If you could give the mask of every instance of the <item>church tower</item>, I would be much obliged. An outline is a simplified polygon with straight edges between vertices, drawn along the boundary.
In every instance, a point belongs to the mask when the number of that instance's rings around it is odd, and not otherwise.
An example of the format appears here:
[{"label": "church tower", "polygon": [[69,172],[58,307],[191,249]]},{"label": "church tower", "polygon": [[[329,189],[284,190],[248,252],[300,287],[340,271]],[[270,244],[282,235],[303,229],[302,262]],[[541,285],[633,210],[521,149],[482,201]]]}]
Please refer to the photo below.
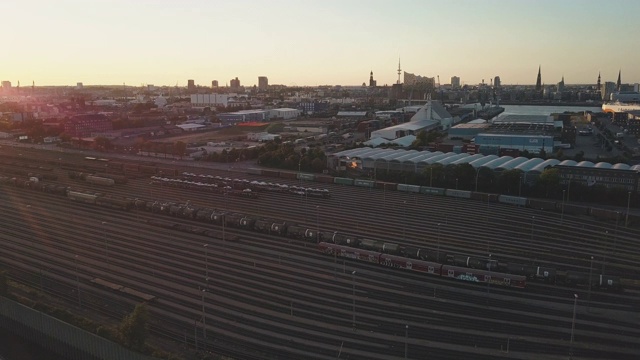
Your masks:
[{"label": "church tower", "polygon": [[369,85],[371,87],[375,87],[377,82],[376,82],[373,77],[373,73],[371,70],[370,74]]},{"label": "church tower", "polygon": [[617,80],[616,89],[618,92],[621,91],[621,70],[619,70],[618,78]]},{"label": "church tower", "polygon": [[597,90],[600,90],[601,86],[601,78],[600,71],[597,79]]},{"label": "church tower", "polygon": [[541,66],[539,66],[539,69],[536,82],[536,88],[535,88],[538,92],[542,91],[541,74]]}]

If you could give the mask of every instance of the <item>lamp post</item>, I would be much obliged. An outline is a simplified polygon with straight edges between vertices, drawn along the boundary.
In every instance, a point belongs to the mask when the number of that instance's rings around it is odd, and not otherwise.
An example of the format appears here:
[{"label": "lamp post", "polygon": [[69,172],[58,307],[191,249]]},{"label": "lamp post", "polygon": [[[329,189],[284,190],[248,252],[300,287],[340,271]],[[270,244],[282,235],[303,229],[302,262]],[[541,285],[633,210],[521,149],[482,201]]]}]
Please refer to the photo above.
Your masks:
[{"label": "lamp post", "polygon": [[478,184],[479,172],[481,168],[482,167],[478,167],[478,169],[476,169],[475,186],[475,192],[478,192]]},{"label": "lamp post", "polygon": [[631,192],[630,190],[628,193],[628,195],[627,208],[625,222],[625,227],[628,227],[629,212],[630,208]]},{"label": "lamp post", "polygon": [[574,298],[573,317],[571,331],[570,346],[570,350],[569,355],[570,359],[573,359],[573,349],[574,333],[575,327],[576,311],[578,295],[574,293]]},{"label": "lamp post", "polygon": [[76,280],[77,290],[76,288],[77,293],[77,297],[79,306],[82,307],[81,299],[80,294],[79,280],[78,269],[78,255],[75,255],[74,257],[75,269],[76,276]]},{"label": "lamp post", "polygon": [[432,187],[433,185],[432,186],[433,176],[433,168],[434,167],[430,166],[430,185],[428,186]]},{"label": "lamp post", "polygon": [[437,224],[438,228],[437,245],[437,250],[436,261],[439,261],[439,257],[440,241],[440,229],[441,223],[439,223]]},{"label": "lamp post", "polygon": [[352,327],[355,331],[356,325],[356,315],[355,310],[356,312],[355,293],[355,276],[356,272],[355,269],[352,273]]},{"label": "lamp post", "polygon": [[208,279],[208,244],[204,244],[203,246],[205,251],[205,278]]},{"label": "lamp post", "polygon": [[407,359],[408,357],[408,330],[409,326],[407,325],[405,325],[405,351],[404,358]]},{"label": "lamp post", "polygon": [[602,265],[601,274],[604,274],[605,272],[605,267],[607,251],[609,240],[608,231],[605,231],[605,244],[607,244],[607,248],[605,248],[603,252]]},{"label": "lamp post", "polygon": [[205,302],[205,297],[206,289],[202,289],[202,309],[203,325],[203,329],[204,345],[203,347],[206,352],[207,339],[206,330],[206,321]]},{"label": "lamp post", "polygon": [[318,244],[319,240],[319,206],[316,206],[316,241]]},{"label": "lamp post", "polygon": [[403,201],[403,214],[404,212],[403,219],[404,223],[403,228],[403,233],[402,237],[403,241],[405,240],[406,228],[407,224],[406,211],[406,201]]},{"label": "lamp post", "polygon": [[593,264],[594,257],[592,255],[590,258],[590,268],[589,277],[588,282],[589,280],[588,287],[588,304],[587,309],[589,312],[590,306],[590,301],[592,284],[592,280]]},{"label": "lamp post", "polygon": [[108,248],[108,244],[106,234],[106,226],[108,223],[104,221],[101,223],[103,227],[103,236],[105,247],[105,254],[108,267],[109,265],[109,259]]},{"label": "lamp post", "polygon": [[561,225],[563,222],[564,213],[565,203],[565,190],[562,190],[562,201],[561,218]]}]

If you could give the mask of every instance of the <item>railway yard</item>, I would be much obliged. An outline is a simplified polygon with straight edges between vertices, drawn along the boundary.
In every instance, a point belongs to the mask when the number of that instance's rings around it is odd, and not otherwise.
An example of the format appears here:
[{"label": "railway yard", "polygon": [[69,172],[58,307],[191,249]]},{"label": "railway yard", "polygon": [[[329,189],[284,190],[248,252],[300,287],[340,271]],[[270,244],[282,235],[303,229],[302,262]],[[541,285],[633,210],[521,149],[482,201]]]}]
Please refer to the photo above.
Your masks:
[{"label": "railway yard", "polygon": [[[76,201],[67,196],[0,184],[1,229],[0,262],[13,280],[67,300],[74,310],[95,312],[118,321],[142,301],[148,302],[151,332],[178,348],[186,346],[242,359],[564,359],[572,354],[574,359],[636,359],[640,357],[640,256],[638,227],[626,227],[624,222],[595,221],[591,217],[537,210],[498,203],[279,178],[181,164],[175,176],[180,179],[182,172],[269,182],[328,190],[330,196],[307,196],[303,193],[260,192],[258,196],[233,196],[181,186],[166,186],[143,173],[128,177],[126,183],[77,180],[69,177],[69,171],[82,171],[87,161],[79,154],[2,147],[3,156],[50,168],[51,180],[38,180],[42,184],[54,184],[84,193],[99,192],[115,198],[136,199],[145,205],[133,205],[128,211]],[[424,259],[442,263],[448,254],[486,260],[486,264],[510,263],[544,267],[565,274],[572,271],[617,279],[623,290],[532,279],[520,288],[487,282],[475,283],[336,256],[318,251],[317,241],[330,242],[324,234],[335,232],[357,238],[422,249],[433,256]],[[162,203],[183,204],[182,208],[209,209],[309,230],[316,235],[292,237],[271,227],[264,232],[199,219],[195,215],[188,218],[153,206]],[[0,176],[11,177],[18,164],[0,164]]]}]

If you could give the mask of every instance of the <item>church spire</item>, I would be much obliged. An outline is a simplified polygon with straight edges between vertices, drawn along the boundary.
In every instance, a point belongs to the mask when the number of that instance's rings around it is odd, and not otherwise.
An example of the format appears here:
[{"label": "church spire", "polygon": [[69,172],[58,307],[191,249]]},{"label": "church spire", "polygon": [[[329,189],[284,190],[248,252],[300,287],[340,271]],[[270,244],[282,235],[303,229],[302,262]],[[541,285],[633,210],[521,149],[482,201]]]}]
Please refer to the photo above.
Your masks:
[{"label": "church spire", "polygon": [[540,91],[542,90],[541,73],[541,67],[539,64],[539,69],[536,82],[536,91]]},{"label": "church spire", "polygon": [[617,81],[616,88],[618,92],[621,91],[621,70],[620,68]]},{"label": "church spire", "polygon": [[599,90],[601,86],[601,76],[600,72],[599,72],[597,80],[597,90]]}]

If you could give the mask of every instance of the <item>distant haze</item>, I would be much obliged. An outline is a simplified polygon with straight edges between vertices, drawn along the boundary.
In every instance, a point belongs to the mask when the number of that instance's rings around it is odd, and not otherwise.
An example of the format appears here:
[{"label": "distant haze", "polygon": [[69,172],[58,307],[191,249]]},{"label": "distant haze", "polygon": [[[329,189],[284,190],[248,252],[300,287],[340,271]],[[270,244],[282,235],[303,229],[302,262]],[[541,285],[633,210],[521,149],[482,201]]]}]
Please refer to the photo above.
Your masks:
[{"label": "distant haze", "polygon": [[624,84],[640,82],[639,0],[594,1],[590,0],[457,0],[453,1],[326,0],[309,1],[289,0],[241,0],[229,1],[207,0],[6,0],[1,2],[3,51],[0,57],[0,79],[26,85],[70,85],[123,84],[186,85],[187,79],[194,79],[197,85],[211,86],[211,80],[218,80],[221,87],[237,76],[245,87],[257,84],[257,76],[268,76],[270,84],[297,85],[359,85],[367,81],[372,70],[378,85],[396,83],[399,56],[402,70],[424,76],[440,78],[440,84],[449,84],[451,76],[460,76],[462,84],[476,84],[500,76],[503,84],[535,84],[539,64],[542,68],[542,82],[555,85],[564,75],[566,84],[595,84],[599,71],[603,81],[616,81],[620,68]]}]

